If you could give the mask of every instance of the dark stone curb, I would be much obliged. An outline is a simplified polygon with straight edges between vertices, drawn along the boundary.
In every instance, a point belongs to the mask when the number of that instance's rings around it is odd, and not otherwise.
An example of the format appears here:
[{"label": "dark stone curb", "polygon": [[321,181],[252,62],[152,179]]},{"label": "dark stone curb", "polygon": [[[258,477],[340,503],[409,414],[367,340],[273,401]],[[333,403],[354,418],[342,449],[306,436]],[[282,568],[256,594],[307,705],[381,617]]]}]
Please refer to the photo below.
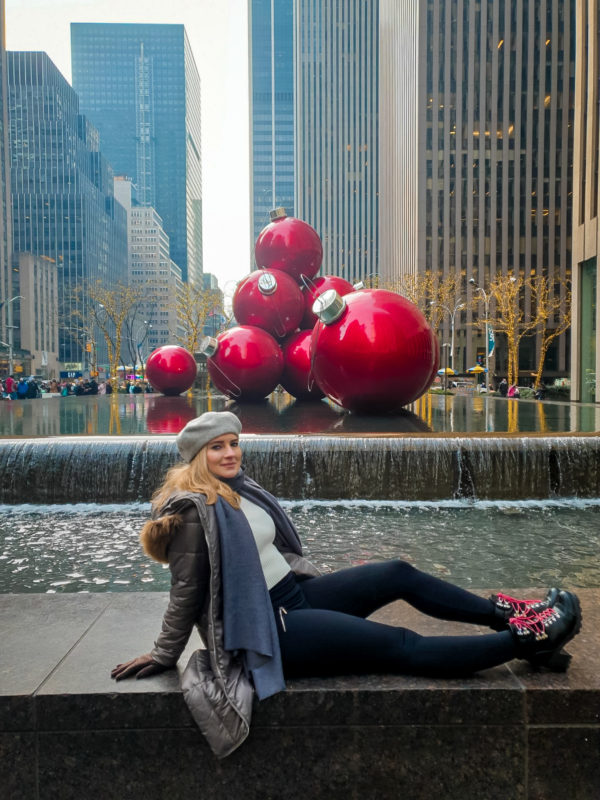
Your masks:
[{"label": "dark stone curb", "polygon": [[[433,680],[388,675],[290,681],[287,691],[256,705],[250,737],[239,750],[222,762],[214,758],[194,724],[179,691],[177,670],[143,681],[112,682],[108,673],[114,664],[150,649],[168,598],[164,593],[0,596],[0,797],[39,800],[91,797],[136,800],[195,798],[409,798],[528,800],[562,797],[572,800],[596,800],[600,795],[600,678],[598,672],[599,591],[581,591],[585,628],[569,648],[574,658],[568,674],[535,673],[521,661],[462,680]],[[377,613],[377,619],[434,635],[473,632],[473,627],[429,619],[398,602]],[[194,634],[180,665],[199,642]]]}]

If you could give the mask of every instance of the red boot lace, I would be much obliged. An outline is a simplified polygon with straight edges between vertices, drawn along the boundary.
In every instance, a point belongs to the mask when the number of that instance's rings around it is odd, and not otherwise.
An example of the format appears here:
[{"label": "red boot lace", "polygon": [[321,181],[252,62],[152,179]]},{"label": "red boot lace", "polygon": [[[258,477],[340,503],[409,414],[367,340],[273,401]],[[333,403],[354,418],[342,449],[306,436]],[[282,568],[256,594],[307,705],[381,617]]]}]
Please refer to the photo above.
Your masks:
[{"label": "red boot lace", "polygon": [[518,616],[525,614],[530,610],[530,606],[542,602],[542,599],[532,599],[524,600],[515,598],[499,592],[496,596],[498,602],[510,606],[515,615]]},{"label": "red boot lace", "polygon": [[516,628],[521,635],[526,635],[529,631],[537,641],[547,638],[546,623],[558,617],[557,616],[556,610],[552,608],[548,608],[539,613],[532,612],[525,616],[518,616],[509,618],[509,623]]}]

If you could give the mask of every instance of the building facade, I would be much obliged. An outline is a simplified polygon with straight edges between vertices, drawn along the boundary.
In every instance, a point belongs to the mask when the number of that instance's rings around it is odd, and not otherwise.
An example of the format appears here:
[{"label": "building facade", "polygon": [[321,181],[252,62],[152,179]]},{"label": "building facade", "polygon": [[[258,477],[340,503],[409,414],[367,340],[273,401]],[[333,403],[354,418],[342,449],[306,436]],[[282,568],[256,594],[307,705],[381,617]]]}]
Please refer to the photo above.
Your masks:
[{"label": "building facade", "polygon": [[352,282],[375,275],[379,269],[378,239],[379,221],[379,4],[378,0],[297,0],[295,28],[296,98],[296,216],[310,223],[321,236],[324,251],[322,273],[339,275]]},{"label": "building facade", "polygon": [[128,247],[128,282],[130,286],[141,291],[143,298],[136,313],[133,332],[135,346],[140,348],[140,354],[144,362],[150,353],[159,346],[177,343],[176,336],[182,335],[177,313],[177,301],[182,285],[181,269],[171,260],[169,238],[165,232],[161,218],[153,207],[135,202],[132,182],[124,177],[115,177],[115,196],[127,213]]},{"label": "building facade", "polygon": [[600,368],[600,276],[599,269],[600,247],[600,219],[598,214],[600,195],[599,165],[600,161],[598,86],[600,75],[600,27],[598,5],[594,0],[577,0],[576,37],[578,57],[576,67],[573,180],[573,251],[572,274],[573,279],[572,320],[571,399],[580,401],[600,402],[600,388],[597,378]]},{"label": "building facade", "polygon": [[197,284],[202,283],[202,200],[200,80],[186,32],[182,25],[71,23],[71,42],[73,85],[80,98],[82,110],[98,127],[104,153],[117,174],[130,176],[135,187],[135,199],[139,204],[154,207],[162,219],[170,244],[172,258],[181,269],[184,279]]},{"label": "building facade", "polygon": [[58,378],[61,366],[58,361],[59,340],[58,309],[59,305],[58,290],[58,270],[52,259],[45,256],[35,256],[30,253],[14,253],[14,265],[18,271],[20,291],[22,295],[19,312],[19,341],[21,349],[26,355],[23,361],[28,367],[27,372],[46,378]]},{"label": "building facade", "polygon": [[97,131],[79,111],[78,97],[46,54],[41,52],[8,52],[9,116],[12,198],[13,246],[15,253],[28,253],[48,260],[55,265],[57,275],[59,340],[57,357],[61,362],[84,363],[84,343],[74,331],[88,325],[84,287],[97,281],[108,287],[125,280],[127,272],[126,217],[123,208],[114,200],[112,171],[100,152]]},{"label": "building facade", "polygon": [[[485,289],[495,277],[518,271],[525,277],[541,275],[564,282],[559,291],[566,296],[564,281],[571,276],[571,215],[575,49],[575,0],[551,0],[520,3],[502,0],[381,0],[381,17],[385,24],[381,39],[382,91],[379,108],[387,109],[382,139],[381,206],[397,209],[397,213],[381,216],[381,275],[393,280],[406,271],[430,271],[442,277],[455,274],[464,287],[463,300],[472,298],[471,277]],[[473,336],[472,323],[477,321],[477,308],[457,315],[458,367],[471,367],[485,346],[483,334]],[[562,336],[553,343],[546,358],[547,376],[567,374],[569,364],[568,337]],[[540,344],[534,337],[523,340],[520,352],[521,374],[530,376]],[[441,337],[448,343],[450,322],[447,315]],[[499,373],[506,367],[501,353],[494,366]],[[407,178],[406,162],[414,164],[414,176]],[[524,298],[524,313],[530,314],[530,297]],[[405,190],[409,203],[398,202]]]},{"label": "building facade", "polygon": [[260,232],[270,221],[269,211],[277,207],[285,207],[289,217],[295,214],[294,197],[295,186],[294,175],[294,84],[295,78],[294,55],[294,3],[287,0],[253,0],[249,5],[249,53],[251,160],[250,181],[251,229],[254,243]]},{"label": "building facade", "polygon": [[4,344],[0,346],[0,375],[7,375],[12,367],[11,358],[12,330],[14,305],[18,300],[9,301],[18,296],[18,285],[13,280],[11,265],[12,241],[10,186],[10,158],[8,134],[8,117],[7,62],[5,46],[5,0],[0,0],[0,305],[0,339]]},{"label": "building facade", "polygon": [[419,188],[424,182],[425,165],[423,158],[416,158],[419,151],[419,118],[418,114],[422,75],[419,68],[419,58],[426,48],[426,31],[421,29],[422,17],[419,13],[419,3],[414,0],[380,0],[379,20],[380,73],[379,138],[380,151],[379,172],[380,201],[379,206],[379,273],[385,283],[393,283],[408,273],[417,273],[419,264]]}]

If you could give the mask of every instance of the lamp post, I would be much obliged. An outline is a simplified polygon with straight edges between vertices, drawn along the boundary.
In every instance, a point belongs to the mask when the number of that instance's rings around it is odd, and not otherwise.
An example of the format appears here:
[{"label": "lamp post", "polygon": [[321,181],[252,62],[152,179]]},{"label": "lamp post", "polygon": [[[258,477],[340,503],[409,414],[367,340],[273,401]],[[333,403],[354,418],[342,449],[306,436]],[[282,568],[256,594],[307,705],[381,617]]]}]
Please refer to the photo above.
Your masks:
[{"label": "lamp post", "polygon": [[86,372],[88,367],[87,344],[88,335],[85,332],[83,333],[78,333],[78,339],[82,339],[80,346],[81,346],[82,366],[82,373]]},{"label": "lamp post", "polygon": [[[446,311],[450,315],[451,321],[451,333],[450,354],[450,368],[454,369],[454,342],[455,320],[455,316],[458,310],[462,309],[465,306],[460,297],[452,310],[447,306],[433,301],[429,302],[431,306],[438,306]],[[446,343],[443,347],[448,347]]]},{"label": "lamp post", "polygon": [[442,359],[444,365],[443,370],[444,383],[443,388],[446,393],[448,386],[448,348],[452,349],[450,343],[443,343],[441,346],[444,356]]},{"label": "lamp post", "polygon": [[3,305],[7,304],[7,323],[6,327],[8,332],[8,342],[4,345],[8,347],[9,356],[8,360],[9,362],[9,375],[13,375],[13,370],[14,330],[12,312],[12,303],[20,299],[24,299],[22,295],[17,295],[8,300],[1,303],[0,308],[1,309]]},{"label": "lamp post", "polygon": [[485,350],[486,372],[486,389],[489,393],[490,378],[489,361],[489,302],[490,298],[483,288],[478,285],[474,278],[470,278],[469,283],[475,287],[477,292],[481,294],[484,300],[485,315],[486,319],[485,324]]}]

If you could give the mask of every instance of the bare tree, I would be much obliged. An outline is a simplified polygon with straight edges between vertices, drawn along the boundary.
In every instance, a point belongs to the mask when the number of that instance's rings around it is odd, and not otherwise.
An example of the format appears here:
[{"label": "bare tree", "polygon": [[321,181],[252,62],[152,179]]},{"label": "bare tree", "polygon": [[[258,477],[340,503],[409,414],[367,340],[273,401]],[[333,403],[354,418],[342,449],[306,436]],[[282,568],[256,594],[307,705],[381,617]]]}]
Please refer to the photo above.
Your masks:
[{"label": "bare tree", "polygon": [[377,285],[372,285],[372,288],[383,288],[402,295],[420,309],[437,335],[444,319],[445,309],[454,307],[458,301],[461,290],[460,279],[453,273],[442,275],[434,274],[430,269],[424,272],[408,273],[393,281],[383,282],[377,279]]},{"label": "bare tree", "polygon": [[123,323],[123,349],[130,364],[135,368],[136,362],[140,364],[142,373],[144,372],[145,362],[143,348],[148,338],[152,325],[147,317],[152,315],[157,301],[152,284],[148,283],[144,286],[139,287],[139,296],[132,306]]},{"label": "bare tree", "polygon": [[523,303],[525,287],[531,289],[531,281],[518,274],[498,275],[490,284],[489,293],[491,300],[489,304],[489,319],[480,318],[477,324],[487,322],[495,332],[505,334],[507,343],[508,358],[507,379],[509,384],[516,383],[518,378],[519,350],[520,343],[524,337],[533,335],[538,325],[535,315],[526,315]]},{"label": "bare tree", "polygon": [[115,288],[109,289],[103,286],[100,280],[87,287],[87,295],[89,300],[88,313],[95,326],[101,331],[107,346],[109,365],[109,372],[112,380],[116,380],[118,373],[118,365],[122,360],[121,353],[126,320],[130,317],[132,310],[139,305],[142,294],[140,289],[130,287],[119,283]]},{"label": "bare tree", "polygon": [[222,313],[222,304],[220,292],[213,290],[208,290],[191,284],[185,283],[175,306],[178,318],[184,330],[184,335],[174,334],[177,341],[191,353],[197,352],[209,314],[214,313]]},{"label": "bare tree", "polygon": [[548,349],[551,343],[571,327],[571,293],[570,282],[562,278],[556,280],[552,282],[545,276],[538,276],[531,280],[532,298],[532,305],[535,305],[535,318],[540,336],[540,348],[535,378],[535,389],[541,386],[544,364]]}]

